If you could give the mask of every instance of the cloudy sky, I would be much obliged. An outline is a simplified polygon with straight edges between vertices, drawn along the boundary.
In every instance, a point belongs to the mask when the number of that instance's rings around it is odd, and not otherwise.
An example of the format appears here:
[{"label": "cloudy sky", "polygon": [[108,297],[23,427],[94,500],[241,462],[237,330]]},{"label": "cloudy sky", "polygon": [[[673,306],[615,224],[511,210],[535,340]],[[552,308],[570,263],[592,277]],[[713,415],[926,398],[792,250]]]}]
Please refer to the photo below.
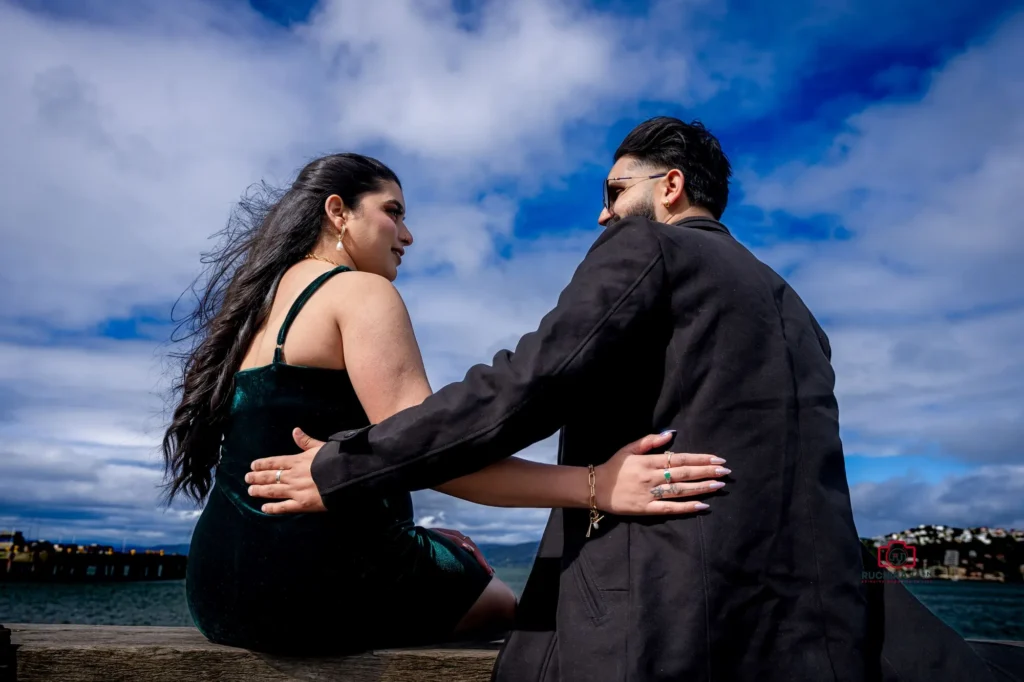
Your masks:
[{"label": "cloudy sky", "polygon": [[[619,1],[327,0],[123,0],[0,0],[0,475],[0,526],[18,526],[34,535],[151,544],[187,541],[197,512],[183,505],[162,509],[156,489],[162,474],[157,448],[165,412],[170,307],[198,272],[198,258],[248,184],[261,180],[285,184],[306,161],[322,153],[350,150],[379,156],[403,177],[415,241],[397,283],[409,306],[435,389],[534,328],[599,232],[600,186],[618,141],[638,122],[658,113],[702,120],[719,136],[738,171],[725,221],[739,239],[796,286],[832,339],[845,447],[858,529],[865,537],[922,523],[1024,527],[1024,273],[1024,12],[1010,2],[804,2]],[[428,492],[414,495],[421,521],[460,528],[480,541],[515,542],[538,538],[546,512],[485,509]],[[553,442],[542,442],[525,454],[551,462]]]}]

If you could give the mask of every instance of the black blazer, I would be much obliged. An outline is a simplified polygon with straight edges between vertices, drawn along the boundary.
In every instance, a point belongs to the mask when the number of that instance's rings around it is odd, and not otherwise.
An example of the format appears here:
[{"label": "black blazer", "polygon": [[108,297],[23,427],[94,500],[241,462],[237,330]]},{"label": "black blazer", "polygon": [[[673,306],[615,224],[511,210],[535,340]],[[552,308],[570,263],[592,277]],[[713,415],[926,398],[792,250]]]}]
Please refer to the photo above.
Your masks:
[{"label": "black blazer", "polygon": [[[472,366],[463,380],[371,428],[337,433],[313,460],[312,475],[329,510],[355,494],[424,489],[483,468],[561,429],[558,462],[569,465],[601,464],[626,442],[672,427],[679,432],[670,449],[727,458],[732,473],[724,490],[707,496],[710,509],[697,515],[670,517],[607,517],[587,539],[588,512],[575,509],[553,512],[521,604],[519,621],[496,666],[496,680],[570,682],[681,680],[875,680],[899,667],[906,681],[925,655],[894,648],[894,664],[883,660],[878,606],[869,610],[869,588],[861,579],[865,561],[853,520],[834,395],[829,340],[795,291],[711,218],[689,218],[673,225],[626,217],[601,234],[536,332],[525,335],[514,352],[499,351],[491,365]],[[917,619],[950,641],[934,658],[949,677],[956,662],[935,657],[958,655],[963,641],[926,612]]]}]

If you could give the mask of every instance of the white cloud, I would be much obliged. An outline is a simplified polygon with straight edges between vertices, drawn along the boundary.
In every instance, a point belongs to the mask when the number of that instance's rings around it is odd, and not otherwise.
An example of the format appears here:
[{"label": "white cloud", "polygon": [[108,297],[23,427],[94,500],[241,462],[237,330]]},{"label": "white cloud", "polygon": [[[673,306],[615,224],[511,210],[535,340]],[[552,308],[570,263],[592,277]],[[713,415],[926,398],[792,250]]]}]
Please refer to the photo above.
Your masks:
[{"label": "white cloud", "polygon": [[950,456],[977,461],[1004,462],[1019,460],[1024,436],[1021,380],[1024,375],[1024,356],[1014,350],[1024,336],[1024,316],[1018,311],[1003,312],[955,321],[936,319],[910,324],[842,324],[831,335],[843,426],[856,436],[846,441],[847,451],[871,455],[938,452]]},{"label": "white cloud", "polygon": [[45,320],[51,325],[78,326],[129,313],[133,305],[173,300],[189,280],[206,237],[224,223],[233,198],[273,165],[275,156],[292,155],[305,119],[299,94],[289,87],[289,51],[238,38],[225,41],[200,25],[165,35],[156,27],[137,26],[132,30],[56,20],[5,5],[0,6],[0,89],[0,145],[6,150],[0,165],[5,180],[0,195],[4,209],[4,284],[14,293],[6,307],[6,314]]},{"label": "white cloud", "polygon": [[115,540],[125,538],[135,543],[178,542],[188,537],[195,520],[189,508],[180,502],[168,510],[160,503],[161,461],[157,448],[161,428],[164,387],[154,344],[108,341],[90,348],[29,347],[0,344],[0,461],[4,462],[0,485],[0,525],[30,526],[51,540],[59,536]]},{"label": "white cloud", "polygon": [[426,527],[455,529],[469,536],[477,543],[498,543],[507,544],[538,541],[551,510],[539,509],[517,509],[484,507],[431,491],[421,491],[412,494],[417,515],[416,522]]},{"label": "white cloud", "polygon": [[[501,237],[511,237],[516,207],[512,201],[499,196],[488,196],[476,204],[434,202],[416,210],[409,228],[413,232],[415,256],[403,276],[438,266],[451,265],[460,276],[478,276],[481,270],[493,257],[495,239]],[[425,226],[421,234],[420,225]]]},{"label": "white cloud", "polygon": [[0,526],[19,528],[27,532],[31,526],[38,536],[53,540],[62,535],[66,539],[75,534],[81,539],[116,541],[126,537],[131,542],[146,544],[183,542],[188,539],[195,521],[195,511],[179,503],[169,510],[161,505],[158,497],[162,474],[158,468],[142,466],[153,454],[151,448],[123,448],[102,444],[56,445],[43,439],[12,441],[5,437],[0,452],[5,474],[0,479]]},{"label": "white cloud", "polygon": [[[341,85],[336,92],[338,135],[359,139],[380,140],[401,151],[457,166],[468,164],[499,172],[522,169],[524,151],[556,152],[563,126],[592,112],[611,96],[619,97],[626,65],[619,61],[611,21],[552,2],[490,3],[483,7],[474,31],[466,31],[447,3],[401,0],[389,3],[326,2],[306,30],[328,62],[337,59],[335,73]],[[635,80],[626,87],[637,88]]]},{"label": "white cloud", "polygon": [[262,177],[284,184],[308,157],[335,150],[383,151],[406,182],[424,264],[452,264],[463,273],[478,268],[493,254],[494,237],[509,235],[516,205],[500,194],[480,203],[479,196],[501,178],[535,192],[551,171],[570,167],[562,145],[569,124],[608,113],[655,84],[656,72],[626,78],[638,52],[625,49],[608,19],[554,2],[492,3],[472,32],[459,26],[457,13],[445,4],[401,2],[382,5],[338,1],[324,3],[307,24],[291,32],[261,24],[256,17],[199,4],[188,20],[158,4],[146,5],[151,15],[129,25],[66,20],[0,5],[0,131],[3,220],[2,284],[16,293],[5,306],[10,314],[67,327],[83,327],[109,317],[129,315],[136,306],[174,300],[197,271],[198,256],[246,186]]},{"label": "white cloud", "polygon": [[970,474],[951,476],[938,483],[928,484],[914,477],[900,477],[877,483],[862,483],[852,487],[851,493],[859,536],[871,537],[914,527],[920,524],[942,524],[958,527],[986,526],[1024,529],[1024,466],[983,466]]},{"label": "white cloud", "polygon": [[495,353],[504,348],[513,348],[523,334],[536,329],[543,315],[555,306],[558,294],[568,284],[574,270],[597,235],[596,231],[581,232],[542,238],[527,244],[519,243],[513,259],[493,261],[469,278],[451,274],[423,278],[416,276],[400,279],[398,284],[407,303],[426,364],[431,385],[436,389],[447,383],[461,379],[472,364],[491,361]]},{"label": "white cloud", "polygon": [[19,385],[19,391],[41,396],[56,394],[67,396],[69,391],[108,391],[114,395],[136,394],[160,389],[162,385],[153,371],[161,361],[159,350],[153,343],[104,340],[72,348],[56,346],[25,346],[0,343],[0,381]]},{"label": "white cloud", "polygon": [[792,273],[789,279],[824,323],[832,339],[842,423],[849,434],[846,451],[866,454],[933,453],[978,461],[1005,462],[1020,457],[1024,433],[1024,362],[1018,350],[1024,329],[1024,221],[1017,207],[1024,162],[1024,16],[1019,14],[983,43],[976,44],[932,74],[931,85],[921,101],[896,100],[874,104],[849,119],[821,162],[791,162],[762,177],[748,172],[742,179],[748,202],[767,210],[801,217],[832,216],[854,234],[850,239],[760,249],[762,259]]},{"label": "white cloud", "polygon": [[748,176],[743,179],[748,202],[770,211],[779,210],[801,217],[836,214],[855,235],[853,241],[822,245],[804,265],[798,275],[816,284],[811,294],[817,309],[836,315],[914,310],[916,314],[964,310],[982,304],[1021,303],[1024,281],[1017,272],[1024,253],[1023,222],[1015,208],[1020,178],[1024,173],[1024,69],[1024,15],[1017,15],[986,42],[958,55],[933,75],[931,87],[920,102],[893,101],[876,104],[851,117],[820,163],[792,162],[764,177]]}]

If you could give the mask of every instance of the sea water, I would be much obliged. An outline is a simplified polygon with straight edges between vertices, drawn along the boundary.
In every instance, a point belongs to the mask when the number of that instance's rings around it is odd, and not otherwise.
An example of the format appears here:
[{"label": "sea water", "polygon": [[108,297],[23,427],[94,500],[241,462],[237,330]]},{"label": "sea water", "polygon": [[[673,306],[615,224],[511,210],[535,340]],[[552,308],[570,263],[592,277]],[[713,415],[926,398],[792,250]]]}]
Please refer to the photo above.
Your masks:
[{"label": "sea water", "polygon": [[[188,626],[192,624],[185,601],[183,581],[80,584],[0,583],[0,624],[19,623],[92,624],[166,626]],[[931,581],[907,583],[907,587],[934,613],[966,638],[1024,641],[1024,585],[969,581]],[[518,595],[522,593],[529,568],[498,568],[496,572]]]}]

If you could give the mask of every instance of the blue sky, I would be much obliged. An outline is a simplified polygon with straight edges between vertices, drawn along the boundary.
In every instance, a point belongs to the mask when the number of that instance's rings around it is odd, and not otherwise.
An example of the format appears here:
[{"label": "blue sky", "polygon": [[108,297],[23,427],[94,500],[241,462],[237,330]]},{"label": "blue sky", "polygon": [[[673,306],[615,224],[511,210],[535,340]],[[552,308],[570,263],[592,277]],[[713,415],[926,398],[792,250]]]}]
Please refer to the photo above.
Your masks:
[{"label": "blue sky", "polygon": [[[449,1],[369,3],[344,0],[86,1],[0,0],[0,221],[5,241],[0,257],[0,526],[17,525],[38,535],[161,543],[187,540],[197,512],[181,504],[165,510],[158,502],[170,308],[198,271],[198,258],[246,186],[261,179],[285,183],[306,160],[322,153],[349,149],[378,156],[400,173],[416,240],[396,284],[408,303],[433,387],[442,386],[536,326],[599,231],[600,186],[618,142],[638,121],[660,113],[701,120],[719,136],[737,171],[725,222],[742,242],[791,281],[822,322],[832,341],[845,449],[858,530],[868,536],[923,523],[1024,527],[1024,354],[1024,223],[1018,205],[1024,168],[1024,12],[1013,2],[730,2]],[[491,510],[426,492],[414,495],[421,522],[460,528],[481,541],[513,542],[538,538],[546,513],[538,510]],[[555,447],[547,440],[523,454],[551,462]]]}]

